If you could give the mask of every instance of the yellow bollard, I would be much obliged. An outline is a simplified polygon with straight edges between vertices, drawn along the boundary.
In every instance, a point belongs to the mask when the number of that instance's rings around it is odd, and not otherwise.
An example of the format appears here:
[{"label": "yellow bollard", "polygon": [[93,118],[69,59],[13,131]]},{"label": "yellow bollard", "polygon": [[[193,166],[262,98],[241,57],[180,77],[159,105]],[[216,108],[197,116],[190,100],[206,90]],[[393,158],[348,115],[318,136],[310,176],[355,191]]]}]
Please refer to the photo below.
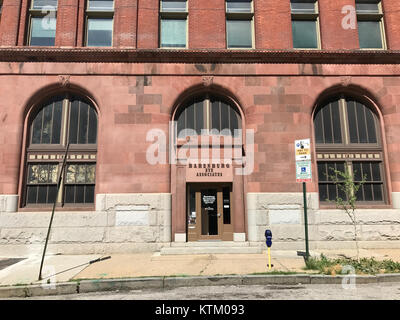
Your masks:
[{"label": "yellow bollard", "polygon": [[270,251],[270,247],[268,247],[268,265],[270,271],[271,269],[271,258]]}]

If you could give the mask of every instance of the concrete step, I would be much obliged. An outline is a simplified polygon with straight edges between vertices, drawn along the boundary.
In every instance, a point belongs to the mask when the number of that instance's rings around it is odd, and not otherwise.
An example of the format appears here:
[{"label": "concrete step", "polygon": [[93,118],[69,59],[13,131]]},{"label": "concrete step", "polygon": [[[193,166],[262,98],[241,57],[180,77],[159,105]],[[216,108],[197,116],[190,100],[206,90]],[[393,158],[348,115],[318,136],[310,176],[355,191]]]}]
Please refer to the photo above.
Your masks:
[{"label": "concrete step", "polygon": [[176,243],[171,243],[170,247],[161,248],[160,253],[162,255],[179,255],[202,254],[258,254],[263,252],[261,247],[250,246],[248,242],[220,242],[214,241],[212,242],[198,242]]},{"label": "concrete step", "polygon": [[249,247],[251,243],[247,242],[243,242],[223,241],[195,241],[191,242],[173,242],[171,243],[171,247],[201,247]]}]

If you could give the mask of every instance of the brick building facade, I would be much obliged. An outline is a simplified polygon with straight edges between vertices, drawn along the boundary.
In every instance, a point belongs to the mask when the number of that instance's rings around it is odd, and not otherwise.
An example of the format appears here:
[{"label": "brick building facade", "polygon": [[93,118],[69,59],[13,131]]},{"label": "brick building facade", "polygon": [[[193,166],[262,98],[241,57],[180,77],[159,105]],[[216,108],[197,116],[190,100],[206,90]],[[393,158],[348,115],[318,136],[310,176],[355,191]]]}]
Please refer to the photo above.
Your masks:
[{"label": "brick building facade", "polygon": [[[366,1],[344,0],[295,1],[255,0],[251,1],[197,0],[178,1],[142,0],[2,0],[0,29],[0,252],[38,252],[42,247],[53,201],[57,199],[57,210],[49,250],[62,253],[125,252],[185,247],[200,240],[229,241],[234,248],[259,248],[263,245],[265,228],[271,228],[277,248],[300,249],[304,246],[302,185],[296,182],[294,140],[311,138],[313,178],[307,185],[311,248],[353,247],[353,229],[345,214],[328,202],[341,193],[326,175],[332,167],[342,171],[347,166],[356,178],[362,173],[367,179],[359,194],[360,243],[365,247],[397,247],[400,240],[400,68],[400,40],[399,5],[397,0]],[[58,196],[55,191],[57,178],[68,141],[70,146],[65,175]],[[176,120],[178,128],[195,130],[189,147],[170,124]],[[209,141],[217,139],[216,152],[220,155],[228,149],[229,161],[213,162]],[[166,146],[154,153],[161,161],[152,164],[148,157],[156,141],[165,140]],[[200,129],[232,129],[231,134],[198,134]],[[251,168],[248,174],[238,174],[241,168]],[[200,153],[208,155],[197,162]],[[233,129],[242,129],[237,136]]]}]

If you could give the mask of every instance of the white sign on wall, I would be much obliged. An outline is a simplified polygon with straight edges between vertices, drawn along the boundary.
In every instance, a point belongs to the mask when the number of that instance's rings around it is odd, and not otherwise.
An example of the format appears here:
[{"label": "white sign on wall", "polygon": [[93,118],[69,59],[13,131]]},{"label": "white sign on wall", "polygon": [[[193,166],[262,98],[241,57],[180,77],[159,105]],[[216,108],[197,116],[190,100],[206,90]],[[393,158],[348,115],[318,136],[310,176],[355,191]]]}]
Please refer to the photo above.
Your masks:
[{"label": "white sign on wall", "polygon": [[295,151],[296,161],[300,161],[311,160],[311,148],[310,139],[303,139],[301,140],[296,140],[295,143]]}]

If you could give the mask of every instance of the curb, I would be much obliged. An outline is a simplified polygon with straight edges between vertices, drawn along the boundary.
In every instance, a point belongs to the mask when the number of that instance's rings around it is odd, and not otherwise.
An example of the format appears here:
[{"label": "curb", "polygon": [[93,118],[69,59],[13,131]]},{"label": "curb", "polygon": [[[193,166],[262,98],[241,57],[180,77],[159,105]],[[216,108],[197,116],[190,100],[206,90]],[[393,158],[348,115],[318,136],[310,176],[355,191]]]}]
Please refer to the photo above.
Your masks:
[{"label": "curb", "polygon": [[23,298],[37,296],[47,296],[98,292],[109,291],[125,291],[145,289],[170,289],[180,287],[213,286],[232,285],[287,285],[310,284],[340,284],[349,279],[355,279],[355,283],[362,284],[371,284],[393,282],[400,282],[400,273],[398,274],[358,275],[342,275],[336,276],[300,274],[294,275],[243,275],[221,276],[202,276],[180,277],[154,277],[121,279],[83,280],[79,282],[57,283],[50,285],[36,285],[16,286],[0,287],[0,298]]}]

